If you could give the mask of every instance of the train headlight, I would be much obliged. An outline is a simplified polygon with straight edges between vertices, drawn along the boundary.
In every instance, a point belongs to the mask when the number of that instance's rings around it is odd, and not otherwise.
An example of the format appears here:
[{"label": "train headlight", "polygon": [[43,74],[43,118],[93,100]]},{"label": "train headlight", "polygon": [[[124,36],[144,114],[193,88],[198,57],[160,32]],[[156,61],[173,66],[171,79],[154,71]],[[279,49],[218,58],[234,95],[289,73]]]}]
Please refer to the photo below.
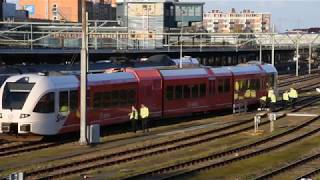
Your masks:
[{"label": "train headlight", "polygon": [[30,114],[20,114],[20,119],[26,118],[30,116]]}]

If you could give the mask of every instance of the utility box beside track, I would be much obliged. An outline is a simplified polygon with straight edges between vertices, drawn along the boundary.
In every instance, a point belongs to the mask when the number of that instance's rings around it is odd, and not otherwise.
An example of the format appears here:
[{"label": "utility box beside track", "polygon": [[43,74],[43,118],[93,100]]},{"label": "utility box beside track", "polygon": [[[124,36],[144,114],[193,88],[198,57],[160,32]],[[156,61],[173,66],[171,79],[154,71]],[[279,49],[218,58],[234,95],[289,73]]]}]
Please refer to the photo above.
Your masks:
[{"label": "utility box beside track", "polygon": [[100,143],[100,125],[98,124],[95,124],[87,126],[87,137],[90,145],[91,144],[96,144]]}]

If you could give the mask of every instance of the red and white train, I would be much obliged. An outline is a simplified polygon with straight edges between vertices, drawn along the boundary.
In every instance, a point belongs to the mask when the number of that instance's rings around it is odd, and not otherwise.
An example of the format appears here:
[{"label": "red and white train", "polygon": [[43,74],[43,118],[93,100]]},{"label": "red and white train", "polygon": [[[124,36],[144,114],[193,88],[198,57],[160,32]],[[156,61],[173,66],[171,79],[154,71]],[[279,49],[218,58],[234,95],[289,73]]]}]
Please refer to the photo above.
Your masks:
[{"label": "red and white train", "polygon": [[[206,67],[202,68],[161,70],[153,68],[141,69],[126,68],[125,72],[88,74],[88,108],[87,119],[89,124],[109,125],[129,121],[128,116],[132,105],[139,107],[142,103],[148,107],[152,118],[164,120],[168,117],[173,117],[196,113],[228,108],[232,108],[234,104],[242,103],[253,104],[258,102],[260,97],[267,94],[267,86],[276,86],[277,70],[270,64],[250,65],[214,68]],[[79,131],[79,78],[74,75],[55,75],[24,74],[13,76],[7,79],[0,89],[0,133],[51,135],[70,132]]]}]

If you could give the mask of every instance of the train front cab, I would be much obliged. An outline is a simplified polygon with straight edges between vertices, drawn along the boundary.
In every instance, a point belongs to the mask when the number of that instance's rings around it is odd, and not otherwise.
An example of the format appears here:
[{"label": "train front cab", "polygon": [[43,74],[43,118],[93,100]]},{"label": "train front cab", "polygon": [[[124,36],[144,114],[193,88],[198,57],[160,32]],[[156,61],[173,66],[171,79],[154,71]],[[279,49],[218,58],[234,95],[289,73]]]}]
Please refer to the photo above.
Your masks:
[{"label": "train front cab", "polygon": [[265,64],[261,65],[261,67],[266,74],[265,82],[266,86],[266,90],[268,87],[272,87],[275,91],[277,95],[278,94],[277,83],[278,78],[278,74],[277,70],[273,65],[269,64]]},{"label": "train front cab", "polygon": [[252,104],[256,104],[261,96],[265,95],[266,91],[264,80],[266,76],[265,72],[258,66],[256,65],[250,65],[246,66],[241,66],[229,67],[230,71],[233,73],[234,89],[234,104],[242,104],[247,103],[248,105]]},{"label": "train front cab", "polygon": [[163,78],[163,92],[164,95],[163,100],[163,109],[164,117],[173,117],[185,115],[189,115],[196,112],[201,112],[206,111],[210,109],[209,101],[207,97],[208,91],[208,81],[209,75],[206,69],[202,68],[197,68],[195,69],[188,69],[166,70],[161,70],[160,72]]},{"label": "train front cab", "polygon": [[[61,103],[60,91],[68,90],[72,89],[76,90],[78,86],[76,76],[51,76],[31,74],[21,75],[14,76],[8,79],[1,89],[1,108],[2,112],[1,125],[1,133],[26,134],[49,135],[55,135],[62,126],[66,117],[69,115],[69,112],[61,112],[59,106]],[[25,79],[25,81],[21,80]]]}]

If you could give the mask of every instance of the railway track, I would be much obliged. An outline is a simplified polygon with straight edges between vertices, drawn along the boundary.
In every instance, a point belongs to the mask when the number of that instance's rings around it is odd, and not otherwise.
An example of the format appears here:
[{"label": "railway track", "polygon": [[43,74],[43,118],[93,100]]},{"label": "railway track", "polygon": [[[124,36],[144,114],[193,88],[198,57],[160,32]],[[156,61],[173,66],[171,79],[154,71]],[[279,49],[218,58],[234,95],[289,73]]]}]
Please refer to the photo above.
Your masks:
[{"label": "railway track", "polygon": [[[319,87],[319,77],[308,81],[302,81],[301,84],[299,84],[295,85],[295,86],[299,93],[303,93],[315,91],[315,88]],[[281,86],[283,87],[279,87],[279,91],[280,93],[284,92],[284,91],[289,89],[289,86]]]},{"label": "railway track", "polygon": [[287,86],[289,86],[295,83],[298,83],[306,81],[314,80],[319,78],[320,76],[319,74],[315,74],[301,78],[299,78],[295,80],[288,80],[284,82],[279,83],[278,86],[280,88]]},{"label": "railway track", "polygon": [[[310,172],[308,172],[308,173],[303,175],[303,176],[298,177],[297,180],[302,180],[300,179],[307,178],[305,179],[309,178],[313,178],[315,176],[320,174],[320,168],[314,170]],[[319,158],[318,156],[317,158]]]},{"label": "railway track", "polygon": [[[131,149],[118,152],[111,154],[106,153],[95,157],[84,159],[67,163],[30,171],[25,172],[25,177],[35,179],[46,179],[59,178],[95,169],[114,165],[160,154],[196,145],[232,135],[252,129],[252,119],[245,121],[231,125],[218,129],[216,129],[189,136],[150,145]],[[297,111],[313,103],[315,100],[314,98],[313,101],[308,103],[300,107],[292,111]],[[263,124],[269,123],[268,121],[264,121]],[[243,126],[245,127],[238,127]],[[226,131],[228,132],[221,132]]]},{"label": "railway track", "polygon": [[[292,170],[293,169],[298,167],[316,160],[319,160],[320,158],[320,153],[318,153],[304,158],[295,162],[289,164],[285,166],[275,170],[263,175],[256,178],[254,179],[257,180],[269,179],[271,178],[282,173],[288,172]],[[320,173],[320,169],[316,169],[296,179],[309,178],[319,173]]]},{"label": "railway track", "polygon": [[[153,176],[153,179],[171,179],[187,177],[192,174],[215,168],[220,167],[234,163],[246,159],[254,157],[276,150],[280,148],[296,142],[320,132],[320,127],[314,128],[306,133],[302,133],[288,139],[288,135],[293,133],[305,127],[318,120],[319,120],[320,116],[318,116],[300,125],[280,134],[275,135],[253,143],[243,146],[211,155],[198,159],[193,160],[163,168],[144,173],[131,177],[125,179],[142,179]],[[186,170],[187,167],[192,170]],[[282,142],[278,143],[283,138]],[[275,138],[278,141],[274,142]],[[263,179],[269,179],[268,178],[261,178]]]},{"label": "railway track", "polygon": [[0,147],[0,157],[8,156],[11,155],[15,155],[26,152],[29,152],[46,148],[48,148],[60,145],[64,142],[56,142],[46,143],[39,141],[41,142],[27,142],[15,144],[11,146],[5,147]]},{"label": "railway track", "polygon": [[[46,148],[52,147],[63,144],[61,143],[54,143],[56,142],[49,143],[39,142],[35,142],[29,143],[31,142],[27,142],[20,144],[16,144],[12,145],[7,143],[9,142],[0,139],[0,157],[7,156],[20,153],[38,150]],[[302,88],[304,88],[303,91],[306,91],[310,90],[310,87],[314,87],[313,85],[318,85],[318,83],[316,83],[312,85],[308,84],[307,87],[303,86]],[[301,92],[303,92],[302,91],[298,91]],[[300,89],[299,87],[298,90]]]}]

